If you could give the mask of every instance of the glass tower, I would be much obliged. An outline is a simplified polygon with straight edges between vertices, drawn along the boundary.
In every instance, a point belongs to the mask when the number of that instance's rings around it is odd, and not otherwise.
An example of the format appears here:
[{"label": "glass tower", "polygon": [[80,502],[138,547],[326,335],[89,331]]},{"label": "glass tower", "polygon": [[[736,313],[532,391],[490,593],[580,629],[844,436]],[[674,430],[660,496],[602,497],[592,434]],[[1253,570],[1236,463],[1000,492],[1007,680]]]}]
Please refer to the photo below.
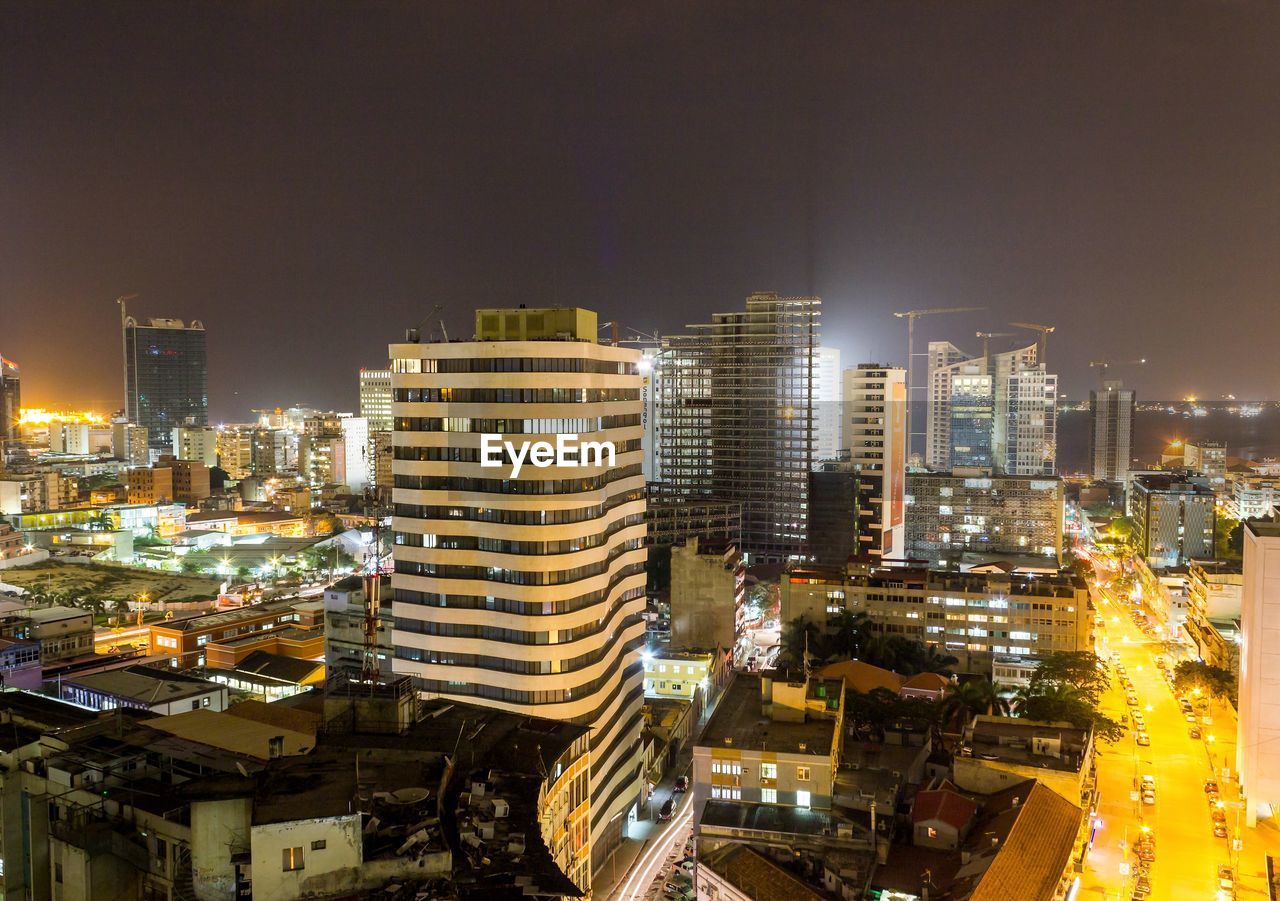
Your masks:
[{"label": "glass tower", "polygon": [[188,324],[176,319],[150,319],[143,322],[124,314],[122,305],[123,348],[126,395],[126,414],[130,422],[147,429],[149,446],[157,451],[171,448],[172,429],[187,424],[208,426],[206,334],[203,324],[197,319]]}]

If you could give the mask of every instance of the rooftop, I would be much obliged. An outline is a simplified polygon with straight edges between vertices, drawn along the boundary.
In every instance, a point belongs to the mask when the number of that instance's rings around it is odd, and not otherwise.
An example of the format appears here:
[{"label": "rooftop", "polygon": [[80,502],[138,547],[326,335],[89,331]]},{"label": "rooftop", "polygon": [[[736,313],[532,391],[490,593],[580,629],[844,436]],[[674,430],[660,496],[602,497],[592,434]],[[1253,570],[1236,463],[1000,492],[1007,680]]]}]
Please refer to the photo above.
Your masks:
[{"label": "rooftop", "polygon": [[54,606],[41,608],[31,608],[24,614],[35,623],[47,623],[80,617],[92,617],[92,612],[86,609],[62,606]]},{"label": "rooftop", "polygon": [[312,677],[318,670],[323,671],[326,664],[322,661],[305,660],[274,654],[259,650],[251,653],[236,667],[218,672],[228,672],[245,681],[280,683],[291,685],[297,685]]},{"label": "rooftop", "polygon": [[217,712],[207,709],[201,709],[147,720],[144,725],[180,738],[241,755],[256,757],[265,761],[271,757],[269,744],[272,738],[279,737],[284,739],[283,754],[288,755],[305,753],[315,745],[314,735],[291,730],[224,712]]},{"label": "rooftop", "polygon": [[160,623],[153,624],[151,628],[177,632],[200,631],[234,625],[245,620],[253,620],[286,613],[293,609],[300,601],[296,598],[266,602]]},{"label": "rooftop", "polygon": [[[834,719],[816,715],[813,711],[805,711],[803,722],[789,722],[772,719],[763,713],[761,701],[761,674],[737,673],[730,683],[698,742],[699,746],[746,748],[756,750],[799,754],[830,755],[835,737],[836,723]],[[827,680],[834,690],[841,690],[842,684],[839,680]]]},{"label": "rooftop", "polygon": [[728,844],[699,857],[699,864],[708,868],[757,901],[823,901],[827,896],[814,890],[801,880],[769,859],[743,844]]},{"label": "rooftop", "polygon": [[222,688],[215,683],[175,671],[140,665],[61,679],[63,686],[75,685],[96,692],[149,705],[160,704],[203,694]]},{"label": "rooftop", "polygon": [[977,716],[965,732],[965,746],[971,750],[970,757],[1077,774],[1082,766],[1084,753],[1091,739],[1091,730],[1077,728],[1067,723],[1051,723],[1001,716]]}]

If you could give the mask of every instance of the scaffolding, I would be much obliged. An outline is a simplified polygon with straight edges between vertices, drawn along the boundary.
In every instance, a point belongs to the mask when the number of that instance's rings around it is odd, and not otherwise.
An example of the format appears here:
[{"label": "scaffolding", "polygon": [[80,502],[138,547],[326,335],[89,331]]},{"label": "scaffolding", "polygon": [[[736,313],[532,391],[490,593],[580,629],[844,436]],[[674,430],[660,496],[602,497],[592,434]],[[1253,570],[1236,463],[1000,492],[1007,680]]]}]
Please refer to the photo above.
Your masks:
[{"label": "scaffolding", "polygon": [[781,561],[806,552],[809,473],[815,458],[816,423],[814,389],[819,339],[819,298],[784,298],[772,293],[748,296],[745,311],[714,314],[710,323],[688,326],[690,334],[664,337],[658,365],[658,441],[662,481],[691,496],[715,496],[742,504],[742,549],[756,561]]}]

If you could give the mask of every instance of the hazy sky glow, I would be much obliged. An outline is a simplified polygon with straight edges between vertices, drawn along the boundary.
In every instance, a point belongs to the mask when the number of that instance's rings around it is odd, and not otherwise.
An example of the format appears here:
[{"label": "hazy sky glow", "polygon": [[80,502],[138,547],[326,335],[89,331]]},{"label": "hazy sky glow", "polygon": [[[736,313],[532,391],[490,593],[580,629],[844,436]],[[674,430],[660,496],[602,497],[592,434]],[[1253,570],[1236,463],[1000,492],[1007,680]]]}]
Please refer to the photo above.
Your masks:
[{"label": "hazy sky glow", "polygon": [[1280,329],[1280,7],[1269,3],[709,3],[55,3],[10,1],[0,6],[0,351],[23,364],[27,404],[120,404],[116,295],[137,292],[139,314],[202,318],[209,329],[213,418],[242,418],[250,407],[298,402],[353,408],[356,367],[382,363],[386,345],[442,302],[453,332],[468,335],[474,307],[524,303],[582,305],[646,331],[669,332],[740,303],[753,288],[822,295],[826,333],[850,361],[904,358],[905,332],[893,309],[986,304],[992,313],[932,321],[921,333],[978,349],[972,331],[1019,319],[1057,324],[1048,355],[1072,396],[1090,386],[1089,358],[1151,357],[1146,372],[1127,371],[1143,396],[1276,397],[1280,365],[1270,340]]}]

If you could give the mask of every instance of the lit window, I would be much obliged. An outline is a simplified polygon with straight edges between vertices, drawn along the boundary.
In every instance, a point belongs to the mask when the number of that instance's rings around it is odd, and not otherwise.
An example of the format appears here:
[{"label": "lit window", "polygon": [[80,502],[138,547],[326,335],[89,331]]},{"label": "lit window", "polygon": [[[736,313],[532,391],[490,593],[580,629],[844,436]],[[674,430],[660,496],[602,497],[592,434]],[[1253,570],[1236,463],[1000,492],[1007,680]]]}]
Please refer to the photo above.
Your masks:
[{"label": "lit window", "polygon": [[767,788],[761,790],[761,801],[764,803],[777,803],[777,789]]},{"label": "lit window", "polygon": [[777,779],[777,765],[773,763],[762,763],[760,769],[760,777],[763,779]]},{"label": "lit window", "polygon": [[810,781],[811,777],[810,767],[806,766],[799,766],[797,769],[797,779],[800,781]]},{"label": "lit window", "polygon": [[294,871],[303,869],[303,849],[300,847],[282,849],[283,871]]},{"label": "lit window", "polygon": [[806,809],[810,807],[810,791],[797,791],[796,796],[796,803],[798,807]]}]

